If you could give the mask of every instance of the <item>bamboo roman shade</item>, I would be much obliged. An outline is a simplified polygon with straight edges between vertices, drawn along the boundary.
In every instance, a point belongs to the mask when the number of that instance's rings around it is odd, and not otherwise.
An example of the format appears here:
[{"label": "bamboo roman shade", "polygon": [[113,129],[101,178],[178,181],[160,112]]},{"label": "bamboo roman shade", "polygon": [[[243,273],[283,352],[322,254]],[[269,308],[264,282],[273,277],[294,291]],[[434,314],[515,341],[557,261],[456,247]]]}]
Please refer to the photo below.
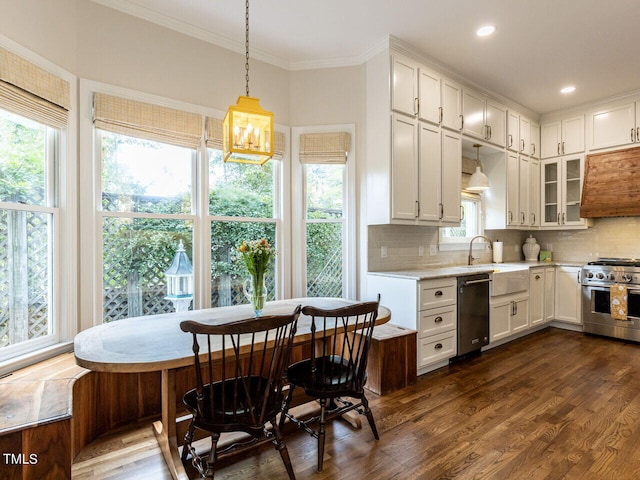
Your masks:
[{"label": "bamboo roman shade", "polygon": [[[223,149],[223,121],[215,118],[207,117],[206,124],[206,147],[221,150]],[[285,151],[285,135],[281,132],[276,131],[274,134],[274,153],[272,158],[280,160],[283,158]]]},{"label": "bamboo roman shade", "polygon": [[115,133],[191,148],[199,148],[202,134],[202,116],[198,114],[105,94],[94,93],[94,125],[98,128]]},{"label": "bamboo roman shade", "polygon": [[70,86],[68,82],[15,54],[5,49],[0,47],[0,107],[17,114],[56,128],[63,128],[67,125],[68,113],[70,106]]},{"label": "bamboo roman shade", "polygon": [[351,139],[350,133],[346,132],[330,132],[326,133],[309,133],[300,135],[300,152],[299,154],[300,162],[304,164],[342,164],[346,163],[347,155],[350,151]]}]

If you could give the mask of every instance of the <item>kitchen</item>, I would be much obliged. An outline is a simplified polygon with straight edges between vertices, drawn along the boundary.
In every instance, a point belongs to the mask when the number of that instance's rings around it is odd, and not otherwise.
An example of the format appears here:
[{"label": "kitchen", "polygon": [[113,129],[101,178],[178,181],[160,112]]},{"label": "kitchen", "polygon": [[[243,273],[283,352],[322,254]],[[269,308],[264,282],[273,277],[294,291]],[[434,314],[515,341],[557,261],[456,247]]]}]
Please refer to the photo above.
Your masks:
[{"label": "kitchen", "polygon": [[[60,8],[67,14],[59,15],[51,5],[3,1],[1,6],[6,13],[0,21],[0,34],[82,78],[221,110],[238,92],[241,75],[227,77],[218,73],[216,65],[227,62],[242,73],[244,59],[240,54],[226,50],[109,7],[108,3],[133,6],[126,2],[62,2]],[[354,241],[357,246],[354,297],[366,297],[369,272],[419,270],[466,265],[468,261],[468,243],[459,249],[441,249],[440,229],[433,223],[379,223],[368,220],[373,213],[382,211],[366,195],[382,195],[384,187],[373,192],[368,183],[375,175],[379,153],[391,151],[385,146],[379,148],[380,139],[389,144],[388,127],[376,128],[390,113],[389,104],[380,99],[370,100],[376,93],[368,87],[367,78],[376,60],[374,55],[366,61],[347,66],[337,65],[330,68],[289,69],[260,61],[252,61],[252,84],[266,106],[274,105],[279,125],[287,126],[352,124],[356,130],[358,202]],[[578,268],[601,257],[633,257],[637,255],[638,216],[593,218],[590,226],[554,229],[541,226],[526,228],[508,226],[506,195],[494,206],[505,211],[493,227],[487,226],[483,233],[492,240],[503,241],[503,261],[505,265],[523,261],[522,247],[529,235],[533,235],[543,250],[552,252],[554,265]],[[579,154],[583,157],[593,151],[625,148],[632,145],[631,139],[614,146],[591,148],[589,119],[609,106],[635,105],[639,85],[628,85],[615,92],[602,87],[602,95],[569,104],[549,90],[540,95],[551,98],[540,111],[525,107],[529,99],[514,97],[524,105],[503,99],[501,86],[486,78],[477,77],[481,87],[468,79],[465,89],[509,104],[505,110],[505,146],[496,146],[484,131],[463,135],[461,148],[469,165],[475,166],[474,143],[482,144],[479,155],[482,168],[489,174],[492,161],[488,152],[508,154],[507,112],[514,111],[539,127],[583,115],[583,146]],[[92,286],[78,298],[73,297],[86,284],[78,279],[80,267],[95,260],[91,255],[69,262],[71,286],[65,297],[79,306],[70,312],[81,330],[92,325]],[[434,53],[419,51],[414,60],[448,76],[463,81],[463,75],[439,70],[444,61],[431,63],[425,57]],[[492,263],[492,251],[479,246],[473,253],[476,265]],[[397,39],[387,37],[378,55],[388,56]],[[71,185],[90,183],[85,171],[68,179]],[[547,159],[532,154],[523,156],[541,164]],[[71,248],[81,249],[75,234],[71,238]],[[543,202],[540,198],[540,206],[531,211],[541,217]],[[87,111],[78,112],[80,122],[86,121]],[[584,30],[584,24],[577,22],[571,29]],[[202,71],[204,79],[194,77],[193,70]],[[506,166],[495,160],[496,167],[506,172]],[[50,25],[48,19],[59,17],[57,25]],[[212,58],[211,64],[203,65],[202,58]],[[168,64],[182,67],[167,71]],[[141,69],[140,58],[146,58],[145,67]],[[290,285],[281,294],[292,294]],[[82,216],[76,223],[83,223],[88,217]],[[562,324],[571,328],[571,321]]]}]

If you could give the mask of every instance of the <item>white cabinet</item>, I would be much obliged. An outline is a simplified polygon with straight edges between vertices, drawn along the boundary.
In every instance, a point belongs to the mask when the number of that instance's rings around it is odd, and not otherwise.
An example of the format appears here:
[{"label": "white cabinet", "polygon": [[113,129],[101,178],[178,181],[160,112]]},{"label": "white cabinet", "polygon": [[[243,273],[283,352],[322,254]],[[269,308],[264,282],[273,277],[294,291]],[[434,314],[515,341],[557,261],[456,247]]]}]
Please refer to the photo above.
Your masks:
[{"label": "white cabinet", "polygon": [[566,266],[557,266],[555,273],[555,302],[554,306],[555,312],[555,319],[559,321],[575,324],[582,324],[581,313],[581,287],[579,277],[580,271],[580,267]]},{"label": "white cabinet", "polygon": [[507,110],[505,106],[500,103],[473,90],[467,89],[463,89],[463,133],[467,135],[485,140],[501,147],[505,147],[506,143],[506,132]]},{"label": "white cabinet", "polygon": [[588,148],[592,150],[626,145],[636,143],[640,143],[640,102],[630,102],[625,104],[608,106],[588,114],[587,117],[587,130]]},{"label": "white cabinet", "polygon": [[544,270],[545,279],[544,290],[544,314],[545,322],[551,322],[555,317],[555,267],[545,267]]},{"label": "white cabinet", "polygon": [[530,132],[530,146],[529,155],[536,159],[540,159],[540,125],[532,121]]},{"label": "white cabinet", "polygon": [[506,147],[510,150],[517,152],[524,155],[531,155],[533,150],[531,144],[531,120],[515,111],[509,110],[507,122],[507,132]]},{"label": "white cabinet", "polygon": [[579,153],[584,151],[584,115],[577,116],[552,122],[541,125],[541,158],[550,158],[563,155]]},{"label": "white cabinet", "polygon": [[462,88],[459,84],[445,77],[441,77],[441,105],[442,109],[441,118],[441,127],[450,129],[460,132],[463,128],[462,90]]},{"label": "white cabinet", "polygon": [[531,221],[529,211],[530,213],[530,205],[529,207],[530,199],[529,191],[530,185],[530,166],[531,162],[529,158],[523,155],[519,155],[518,163],[519,167],[518,201],[518,217],[517,221],[519,226],[525,228],[529,227]]},{"label": "white cabinet", "polygon": [[541,165],[542,198],[541,202],[543,213],[541,226],[558,228],[571,227],[585,227],[589,225],[588,221],[580,217],[580,207],[584,168],[584,155],[579,155],[561,157],[550,160],[542,160]]},{"label": "white cabinet", "polygon": [[519,179],[519,158],[517,154],[508,152],[507,157],[507,201],[506,222],[507,226],[515,226],[519,225],[519,195],[518,191]]},{"label": "white cabinet", "polygon": [[424,222],[432,224],[458,224],[460,220],[461,164],[462,155],[460,135],[403,115],[392,114],[392,190],[391,194],[392,220],[404,220],[420,223]]},{"label": "white cabinet", "polygon": [[540,227],[540,194],[541,182],[540,162],[533,157],[530,159],[529,170],[529,227]]},{"label": "white cabinet", "polygon": [[531,268],[530,273],[529,306],[530,324],[532,327],[541,325],[546,323],[545,310],[546,277],[544,268]]},{"label": "white cabinet", "polygon": [[418,375],[447,364],[449,358],[456,356],[457,350],[457,288],[456,277],[450,277],[419,281],[413,279],[375,274],[369,274],[367,278],[367,295],[374,298],[379,292],[385,306],[393,312],[394,324],[417,331],[417,361]]},{"label": "white cabinet", "polygon": [[461,126],[461,100],[455,100],[455,89],[460,96],[462,91],[447,79],[446,95],[442,94],[441,86],[444,79],[436,72],[405,56],[391,50],[376,56],[367,63],[367,144],[373,153],[367,158],[367,220],[369,224],[442,225],[456,225],[460,223],[461,163],[461,138],[458,132],[442,128],[439,124],[449,119],[448,110],[441,105],[441,96],[458,108],[453,115]]},{"label": "white cabinet", "polygon": [[529,297],[527,292],[515,295],[506,295],[492,298],[490,302],[490,343],[494,343],[498,341],[525,330],[529,328]]},{"label": "white cabinet", "polygon": [[418,66],[415,62],[408,58],[399,54],[393,54],[392,59],[391,82],[391,109],[396,112],[403,113],[407,115],[414,116],[418,115]]}]

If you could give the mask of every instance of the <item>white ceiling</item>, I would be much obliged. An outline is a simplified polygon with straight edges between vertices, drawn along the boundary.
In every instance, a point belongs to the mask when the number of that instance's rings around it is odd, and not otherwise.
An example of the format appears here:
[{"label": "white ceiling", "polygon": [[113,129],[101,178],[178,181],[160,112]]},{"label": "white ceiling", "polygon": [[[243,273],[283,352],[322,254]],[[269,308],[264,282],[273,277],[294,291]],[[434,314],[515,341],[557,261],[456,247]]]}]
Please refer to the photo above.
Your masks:
[{"label": "white ceiling", "polygon": [[[253,0],[250,5],[250,56],[292,70],[360,64],[379,50],[387,36],[391,35],[413,46],[438,63],[481,87],[516,101],[536,112],[542,114],[633,91],[640,90],[640,0]],[[233,50],[244,53],[244,18],[245,2],[241,0],[92,0],[102,4]],[[477,38],[474,31],[486,22],[497,25],[497,32],[489,38]],[[561,95],[558,90],[568,84],[575,84],[576,90],[572,95]]]}]

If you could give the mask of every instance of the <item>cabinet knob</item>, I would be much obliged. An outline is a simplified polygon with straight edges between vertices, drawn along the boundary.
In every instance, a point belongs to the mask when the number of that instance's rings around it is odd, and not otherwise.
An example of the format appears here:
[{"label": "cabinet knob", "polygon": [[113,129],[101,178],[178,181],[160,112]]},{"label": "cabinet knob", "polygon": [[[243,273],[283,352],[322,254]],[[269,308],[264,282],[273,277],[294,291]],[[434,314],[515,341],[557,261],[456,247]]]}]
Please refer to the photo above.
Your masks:
[{"label": "cabinet knob", "polygon": [[542,277],[539,275],[535,275],[535,279],[538,280]]},{"label": "cabinet knob", "polygon": [[444,348],[443,347],[443,345],[441,343],[437,343],[434,347],[436,350]]},{"label": "cabinet knob", "polygon": [[439,290],[435,292],[435,296],[438,297],[443,295],[443,292]]},{"label": "cabinet knob", "polygon": [[436,323],[441,323],[443,320],[443,318],[439,316],[434,319],[435,324]]}]

